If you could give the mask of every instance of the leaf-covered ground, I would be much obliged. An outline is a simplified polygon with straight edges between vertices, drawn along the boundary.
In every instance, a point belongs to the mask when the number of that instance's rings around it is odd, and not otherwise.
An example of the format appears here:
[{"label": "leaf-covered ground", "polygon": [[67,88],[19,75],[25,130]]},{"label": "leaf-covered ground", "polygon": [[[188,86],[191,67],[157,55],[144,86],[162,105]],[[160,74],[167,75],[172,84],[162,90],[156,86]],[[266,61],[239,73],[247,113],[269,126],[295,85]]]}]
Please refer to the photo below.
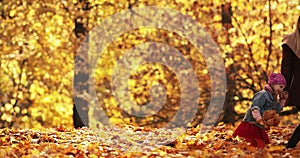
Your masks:
[{"label": "leaf-covered ground", "polygon": [[285,149],[284,145],[292,133],[295,126],[286,126],[272,127],[268,133],[272,142],[265,149],[261,150],[252,147],[241,138],[232,138],[232,134],[235,128],[233,125],[221,124],[207,131],[204,127],[199,126],[196,128],[191,128],[187,130],[174,140],[170,139],[180,132],[180,129],[174,129],[170,135],[170,130],[166,129],[155,129],[136,127],[117,128],[113,127],[107,127],[96,130],[92,130],[87,128],[75,129],[70,129],[63,126],[55,128],[49,128],[40,130],[28,129],[0,129],[0,157],[28,157],[32,158],[37,157],[215,157],[292,157],[300,157],[300,145],[293,149]]}]

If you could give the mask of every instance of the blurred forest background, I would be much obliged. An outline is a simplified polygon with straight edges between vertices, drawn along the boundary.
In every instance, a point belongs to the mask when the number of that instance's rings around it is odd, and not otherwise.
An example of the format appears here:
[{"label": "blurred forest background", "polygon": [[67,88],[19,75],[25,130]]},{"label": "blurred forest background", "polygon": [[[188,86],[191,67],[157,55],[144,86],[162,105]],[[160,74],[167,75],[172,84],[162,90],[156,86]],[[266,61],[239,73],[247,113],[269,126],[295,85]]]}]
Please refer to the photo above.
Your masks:
[{"label": "blurred forest background", "polygon": [[[183,14],[191,16],[195,20],[208,32],[219,47],[226,69],[227,87],[226,98],[219,121],[231,123],[241,120],[251,102],[253,94],[262,89],[267,80],[267,76],[271,71],[280,72],[281,50],[280,45],[283,35],[293,30],[295,22],[300,14],[300,0],[203,0],[199,1],[171,0],[113,0],[109,1],[101,0],[41,0],[37,1],[29,0],[0,0],[0,66],[0,127],[21,128],[30,128],[51,127],[60,125],[73,126],[73,94],[74,61],[77,51],[88,32],[108,17],[120,11],[137,7],[152,6],[158,6],[178,10]],[[211,93],[211,82],[208,70],[203,57],[196,53],[198,51],[190,42],[173,32],[155,28],[141,28],[125,33],[107,47],[98,63],[95,75],[95,84],[97,92],[102,93],[98,97],[100,104],[112,122],[147,126],[155,123],[159,126],[172,118],[178,107],[180,96],[180,87],[173,71],[162,65],[158,64],[144,64],[131,74],[130,85],[133,100],[142,105],[149,101],[149,89],[153,82],[159,82],[166,87],[167,100],[163,110],[152,116],[144,118],[136,118],[129,115],[122,110],[115,100],[110,91],[110,77],[117,58],[129,49],[145,42],[160,42],[172,46],[182,53],[191,63],[199,80],[199,86],[202,90],[197,111],[197,115],[191,125],[195,125],[200,123],[208,105]],[[293,107],[285,107],[285,111],[293,111]]]}]

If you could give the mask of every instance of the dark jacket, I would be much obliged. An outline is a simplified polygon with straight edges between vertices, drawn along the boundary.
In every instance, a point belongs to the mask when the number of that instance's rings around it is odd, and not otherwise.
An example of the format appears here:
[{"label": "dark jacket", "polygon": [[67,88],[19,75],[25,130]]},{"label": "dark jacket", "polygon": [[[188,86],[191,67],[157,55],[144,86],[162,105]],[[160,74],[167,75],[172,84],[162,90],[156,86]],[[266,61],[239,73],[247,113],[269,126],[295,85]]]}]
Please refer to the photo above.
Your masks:
[{"label": "dark jacket", "polygon": [[287,44],[283,44],[282,47],[283,54],[282,59],[281,68],[281,72],[284,76],[287,82],[287,84],[285,90],[288,91],[288,99],[286,103],[286,106],[296,106],[299,111],[300,109],[300,60],[295,54],[292,50]]}]

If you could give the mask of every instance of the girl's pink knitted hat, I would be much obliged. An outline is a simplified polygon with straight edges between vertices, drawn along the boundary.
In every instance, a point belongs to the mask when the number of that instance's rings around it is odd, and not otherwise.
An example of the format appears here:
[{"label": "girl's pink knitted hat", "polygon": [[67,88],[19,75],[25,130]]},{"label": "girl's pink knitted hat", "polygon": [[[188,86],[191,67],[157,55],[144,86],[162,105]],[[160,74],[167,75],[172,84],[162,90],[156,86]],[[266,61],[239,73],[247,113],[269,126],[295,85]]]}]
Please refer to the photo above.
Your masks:
[{"label": "girl's pink knitted hat", "polygon": [[286,85],[286,81],[283,75],[279,73],[274,73],[272,72],[269,77],[269,79],[268,84],[271,85]]}]

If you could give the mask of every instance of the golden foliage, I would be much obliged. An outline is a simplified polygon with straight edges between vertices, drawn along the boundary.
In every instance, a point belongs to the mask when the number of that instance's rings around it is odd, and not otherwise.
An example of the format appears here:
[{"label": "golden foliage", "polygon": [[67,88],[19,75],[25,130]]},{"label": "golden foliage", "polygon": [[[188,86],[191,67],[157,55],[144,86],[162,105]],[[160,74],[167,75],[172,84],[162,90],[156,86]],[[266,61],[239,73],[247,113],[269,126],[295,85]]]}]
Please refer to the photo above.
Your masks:
[{"label": "golden foliage", "polygon": [[[292,149],[285,149],[284,144],[291,135],[295,126],[272,127],[268,133],[272,142],[266,148],[262,149],[258,149],[252,146],[244,140],[238,137],[233,139],[232,134],[235,126],[219,124],[208,132],[201,133],[200,131],[205,127],[200,125],[194,128],[187,129],[187,131],[177,138],[170,142],[162,142],[170,138],[163,128],[158,129],[152,128],[151,129],[131,126],[125,127],[128,132],[122,132],[122,130],[108,127],[103,128],[96,131],[87,128],[75,129],[66,128],[65,126],[59,126],[55,128],[47,128],[38,130],[34,129],[28,130],[24,130],[0,129],[0,156],[3,157],[89,157],[177,157],[298,157],[300,153],[299,151],[300,145]],[[150,141],[153,136],[163,138],[159,141]],[[135,136],[127,137],[130,131],[135,132]],[[138,132],[146,132],[147,134],[140,135]]]},{"label": "golden foliage", "polygon": [[[271,71],[279,71],[281,53],[279,44],[283,35],[291,30],[296,18],[299,14],[299,1],[272,1],[270,6],[264,1],[251,1],[235,0],[231,2],[233,17],[232,27],[228,30],[223,27],[221,21],[221,6],[224,1],[208,1],[200,2],[175,0],[157,1],[153,0],[147,1],[88,1],[91,8],[84,10],[85,4],[76,0],[70,1],[24,1],[16,0],[12,1],[4,0],[0,3],[1,14],[0,19],[0,48],[1,52],[0,87],[0,112],[1,116],[0,127],[23,127],[27,128],[44,126],[48,127],[60,125],[72,126],[72,84],[74,59],[76,52],[83,39],[74,35],[75,26],[74,21],[80,18],[86,29],[90,30],[115,13],[132,7],[159,6],[174,9],[190,16],[202,25],[218,45],[225,64],[228,82],[227,95],[229,96],[224,105],[234,109],[237,113],[242,114],[250,103],[251,96],[260,89],[266,81],[266,75]],[[171,46],[180,51],[193,67],[197,76],[201,93],[197,115],[191,125],[200,123],[211,96],[211,82],[205,59],[197,50],[194,45],[176,33],[161,29],[153,28],[140,28],[125,33],[109,44],[98,63],[95,73],[97,92],[103,94],[98,97],[101,107],[105,109],[112,122],[117,123],[131,123],[145,126],[157,121],[157,126],[163,126],[177,112],[180,95],[180,89],[178,79],[168,67],[158,64],[144,64],[133,72],[128,82],[132,100],[141,105],[149,102],[150,88],[153,84],[159,83],[165,88],[168,99],[164,107],[157,115],[145,118],[131,117],[122,110],[110,92],[110,77],[116,61],[129,49],[146,42],[160,42]],[[269,25],[271,21],[272,25],[271,32]],[[272,11],[269,16],[269,6]],[[91,118],[102,119],[95,116]],[[220,148],[217,144],[216,148]]]}]

